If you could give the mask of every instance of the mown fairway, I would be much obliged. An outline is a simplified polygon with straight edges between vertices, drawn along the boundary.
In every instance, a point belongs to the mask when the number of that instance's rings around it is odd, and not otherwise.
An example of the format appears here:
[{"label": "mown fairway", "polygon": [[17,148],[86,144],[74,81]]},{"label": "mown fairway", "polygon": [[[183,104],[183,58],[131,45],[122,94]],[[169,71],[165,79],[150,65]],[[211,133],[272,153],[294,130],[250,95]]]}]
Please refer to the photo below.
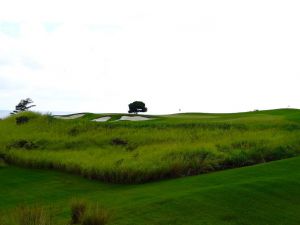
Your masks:
[{"label": "mown fairway", "polygon": [[[20,114],[0,121],[0,156],[10,163],[27,167],[57,169],[108,182],[119,183],[142,183],[162,179],[192,175],[225,169],[239,167],[296,156],[300,153],[300,110],[292,109],[275,110],[230,114],[207,114],[195,113],[164,116],[154,116],[152,120],[128,122],[122,121],[115,121],[122,115],[116,114],[111,114],[112,120],[102,123],[92,122],[91,120],[105,115],[86,114],[84,117],[72,120],[63,120],[31,113]],[[15,119],[21,115],[28,117],[29,121],[23,124],[17,125]]]},{"label": "mown fairway", "polygon": [[67,225],[69,220],[69,208],[70,202],[73,197],[86,199],[93,203],[97,202],[113,212],[113,216],[110,224],[119,225],[253,225],[300,225],[300,157],[263,164],[202,175],[137,185],[122,185],[106,184],[96,181],[90,181],[80,177],[47,170],[36,170],[13,167],[5,167],[0,169],[0,212],[7,218],[15,207],[21,204],[31,204],[35,203],[45,206],[51,206],[57,220],[56,225]]}]

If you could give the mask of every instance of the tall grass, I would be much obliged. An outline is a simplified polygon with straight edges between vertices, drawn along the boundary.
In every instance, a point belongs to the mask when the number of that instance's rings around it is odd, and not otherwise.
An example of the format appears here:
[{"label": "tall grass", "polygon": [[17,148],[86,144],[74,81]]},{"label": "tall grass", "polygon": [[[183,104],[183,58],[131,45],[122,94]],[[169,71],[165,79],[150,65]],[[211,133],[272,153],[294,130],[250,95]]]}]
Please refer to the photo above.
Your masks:
[{"label": "tall grass", "polygon": [[77,224],[81,223],[87,208],[87,204],[85,200],[79,199],[73,199],[71,205],[71,224]]},{"label": "tall grass", "polygon": [[98,206],[89,209],[84,216],[82,220],[82,225],[105,225],[109,222],[110,218],[110,214],[109,211],[97,205]]},{"label": "tall grass", "polygon": [[29,117],[28,123],[16,125],[16,115],[0,121],[0,154],[8,162],[28,167],[32,167],[56,169],[78,174],[93,179],[98,179],[109,182],[122,183],[138,183],[167,178],[191,175],[229,168],[244,166],[291,157],[300,154],[300,124],[295,115],[300,115],[300,110],[284,110],[277,113],[273,111],[267,112],[258,112],[239,114],[218,114],[206,115],[200,114],[174,115],[143,122],[119,122],[97,123],[89,121],[94,115],[89,114],[81,119],[69,121],[55,119],[50,116],[43,116],[26,112],[23,116]]},{"label": "tall grass", "polygon": [[81,199],[73,199],[72,203],[71,204],[71,224],[90,225],[104,225],[108,223],[110,219],[111,215],[109,211],[103,207],[99,207],[99,204],[94,205],[88,204],[85,200]]},{"label": "tall grass", "polygon": [[[5,216],[0,213],[0,224],[3,225],[58,225],[56,220],[58,220],[54,216],[52,211],[38,204],[32,205],[23,205],[18,207],[9,213]],[[111,217],[110,213],[106,208],[100,207],[97,203],[96,205],[88,204],[85,200],[81,199],[73,199],[71,206],[71,222],[66,224],[65,222],[64,225],[70,224],[73,225],[104,225],[108,223]],[[62,225],[61,223],[58,224]]]},{"label": "tall grass", "polygon": [[43,207],[36,205],[34,206],[22,206],[18,208],[17,209],[15,214],[16,224],[19,225],[55,225],[51,216]]}]

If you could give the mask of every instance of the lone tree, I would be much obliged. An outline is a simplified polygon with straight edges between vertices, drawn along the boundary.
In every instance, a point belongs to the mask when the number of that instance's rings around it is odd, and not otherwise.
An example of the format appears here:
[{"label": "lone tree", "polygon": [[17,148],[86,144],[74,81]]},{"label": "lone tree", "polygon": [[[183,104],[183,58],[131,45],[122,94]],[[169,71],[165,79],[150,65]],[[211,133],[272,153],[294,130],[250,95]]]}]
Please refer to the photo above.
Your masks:
[{"label": "lone tree", "polygon": [[31,108],[37,106],[35,105],[29,105],[33,103],[32,99],[28,98],[24,99],[22,99],[19,103],[19,104],[15,106],[15,110],[10,114],[16,114],[20,112],[28,111]]},{"label": "lone tree", "polygon": [[135,101],[129,104],[129,109],[128,113],[133,113],[137,114],[139,112],[147,112],[147,108],[145,107],[145,103],[144,103],[140,101]]}]

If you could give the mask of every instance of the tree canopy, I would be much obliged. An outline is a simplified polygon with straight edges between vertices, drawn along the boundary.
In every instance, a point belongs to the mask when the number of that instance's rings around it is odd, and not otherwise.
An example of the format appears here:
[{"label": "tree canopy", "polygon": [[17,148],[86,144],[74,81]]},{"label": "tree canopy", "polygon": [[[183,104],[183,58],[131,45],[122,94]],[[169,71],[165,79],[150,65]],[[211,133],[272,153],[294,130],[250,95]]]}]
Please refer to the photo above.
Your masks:
[{"label": "tree canopy", "polygon": [[31,108],[37,106],[35,105],[29,105],[33,103],[32,99],[28,98],[24,99],[23,99],[15,106],[15,110],[10,114],[16,114],[20,112],[27,111]]},{"label": "tree canopy", "polygon": [[140,112],[147,112],[147,108],[145,107],[145,103],[144,103],[140,101],[135,101],[129,104],[129,109],[128,113],[136,113],[136,114]]}]

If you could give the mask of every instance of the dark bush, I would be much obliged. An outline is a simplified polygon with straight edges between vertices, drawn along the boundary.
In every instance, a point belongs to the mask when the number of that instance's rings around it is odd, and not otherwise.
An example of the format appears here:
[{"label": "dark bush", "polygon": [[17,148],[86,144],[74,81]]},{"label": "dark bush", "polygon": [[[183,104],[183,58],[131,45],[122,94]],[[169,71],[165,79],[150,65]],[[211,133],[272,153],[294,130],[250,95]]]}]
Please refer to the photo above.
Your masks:
[{"label": "dark bush", "polygon": [[129,110],[128,113],[135,113],[137,114],[139,112],[147,112],[147,107],[145,107],[145,103],[144,103],[140,101],[135,101],[131,103],[127,106],[129,106]]},{"label": "dark bush", "polygon": [[124,146],[125,146],[129,143],[125,140],[120,138],[115,138],[111,140],[111,144],[113,145]]},{"label": "dark bush", "polygon": [[73,202],[71,204],[71,224],[77,224],[81,223],[84,215],[86,211],[87,206],[86,202],[83,200],[73,200]]},{"label": "dark bush", "polygon": [[24,140],[26,139],[20,139],[22,140],[18,140],[13,142],[7,146],[8,149],[15,148],[19,148],[23,149],[30,150],[38,148],[38,145],[32,141]]},{"label": "dark bush", "polygon": [[29,122],[29,117],[25,116],[20,116],[16,118],[16,124],[19,125],[24,124],[28,122]]}]

